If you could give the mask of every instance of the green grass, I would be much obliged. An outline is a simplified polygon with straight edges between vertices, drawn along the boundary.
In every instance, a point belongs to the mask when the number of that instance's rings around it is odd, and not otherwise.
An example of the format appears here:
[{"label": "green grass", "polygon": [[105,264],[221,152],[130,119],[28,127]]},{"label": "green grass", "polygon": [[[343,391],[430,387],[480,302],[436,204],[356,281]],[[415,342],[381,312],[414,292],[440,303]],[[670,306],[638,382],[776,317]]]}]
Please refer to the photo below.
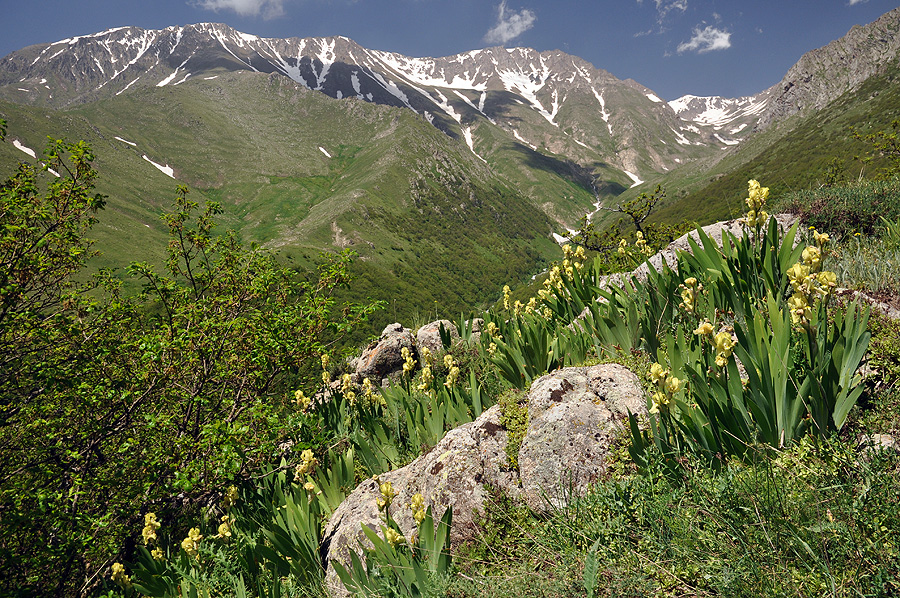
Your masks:
[{"label": "green grass", "polygon": [[883,453],[871,458],[860,458],[850,442],[835,440],[818,443],[808,441],[752,466],[734,465],[717,474],[689,467],[682,478],[669,481],[658,472],[650,477],[632,474],[599,482],[590,493],[541,520],[502,496],[494,498],[480,528],[482,536],[459,551],[455,561],[461,572],[448,586],[447,595],[457,597],[483,596],[489,587],[493,596],[584,596],[583,574],[586,555],[597,540],[598,596],[888,596],[900,590],[900,519],[893,505],[900,494],[900,457]]},{"label": "green grass", "polygon": [[771,188],[773,198],[788,193],[818,189],[826,181],[835,158],[838,176],[845,182],[863,178],[871,178],[887,165],[885,159],[877,157],[869,164],[854,159],[870,156],[872,146],[853,137],[853,130],[865,134],[890,128],[891,121],[900,117],[900,89],[897,85],[900,68],[892,67],[883,74],[870,78],[858,90],[846,93],[823,109],[814,113],[793,117],[765,131],[752,135],[733,151],[726,153],[715,163],[699,162],[674,171],[652,183],[661,182],[669,190],[670,202],[653,217],[665,222],[678,222],[685,218],[704,224],[738,216],[745,208],[746,186],[748,179],[757,179]]}]

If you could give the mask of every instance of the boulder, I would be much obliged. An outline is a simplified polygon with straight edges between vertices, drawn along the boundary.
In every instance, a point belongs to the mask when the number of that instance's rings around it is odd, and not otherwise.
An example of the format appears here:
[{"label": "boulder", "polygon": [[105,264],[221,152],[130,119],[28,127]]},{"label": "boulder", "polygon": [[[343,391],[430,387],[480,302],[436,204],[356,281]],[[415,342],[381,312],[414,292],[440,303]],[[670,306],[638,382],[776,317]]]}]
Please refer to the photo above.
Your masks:
[{"label": "boulder", "polygon": [[411,331],[398,323],[387,325],[379,339],[368,346],[363,352],[356,365],[356,373],[359,381],[368,378],[374,382],[379,381],[402,369],[404,361],[401,353],[404,346],[415,353],[415,342]]},{"label": "boulder", "polygon": [[418,348],[427,347],[432,354],[436,354],[444,349],[440,334],[440,326],[443,325],[450,335],[452,344],[459,340],[459,335],[457,327],[450,320],[437,320],[421,327],[416,334],[416,343]]},{"label": "boulder", "polygon": [[869,454],[877,452],[885,451],[897,454],[900,454],[900,443],[894,436],[887,434],[873,434],[869,435],[863,435],[858,438],[858,448],[865,454]]},{"label": "boulder", "polygon": [[[629,412],[646,414],[646,402],[637,376],[616,363],[595,366],[566,368],[537,379],[523,400],[527,401],[530,421],[518,455],[519,471],[511,469],[506,450],[508,435],[500,423],[500,406],[490,408],[474,421],[448,432],[434,448],[405,467],[379,476],[381,482],[390,481],[397,495],[391,506],[391,514],[407,538],[416,528],[409,506],[413,494],[421,493],[438,520],[447,506],[453,507],[452,547],[477,536],[476,516],[483,512],[488,496],[487,485],[513,498],[523,499],[533,509],[540,512],[565,505],[572,492],[581,494],[605,472],[607,451]],[[360,484],[334,512],[324,533],[323,553],[329,563],[325,582],[332,597],[348,595],[331,565],[332,559],[347,564],[351,550],[359,553],[369,543],[361,529],[361,524],[377,530],[382,523],[376,504],[379,494],[378,484],[371,479]]]},{"label": "boulder", "polygon": [[[390,482],[397,493],[390,508],[391,515],[408,538],[416,528],[409,506],[413,494],[423,494],[427,506],[431,506],[435,520],[439,520],[447,506],[453,506],[452,547],[475,536],[475,517],[483,510],[487,494],[485,483],[517,496],[518,473],[509,469],[505,451],[507,435],[499,422],[500,410],[495,406],[486,411],[476,420],[448,432],[434,448],[405,467],[380,475],[379,482]],[[323,551],[328,562],[326,582],[331,597],[348,596],[331,563],[335,559],[346,565],[350,562],[350,551],[361,552],[362,546],[371,545],[361,530],[361,524],[379,530],[382,523],[376,502],[380,495],[377,482],[370,479],[361,483],[333,513],[324,532]]]},{"label": "boulder", "polygon": [[540,378],[534,382],[526,397],[529,417],[529,424],[518,454],[519,468],[523,498],[529,507],[539,513],[565,506],[572,495],[581,496],[606,470],[608,452],[613,441],[627,423],[628,412],[637,414],[646,413],[646,401],[638,376],[619,364],[603,364],[590,367],[566,368]]},{"label": "boulder", "polygon": [[466,322],[470,332],[469,344],[473,345],[479,345],[482,331],[484,324],[484,320],[481,318],[475,318]]}]

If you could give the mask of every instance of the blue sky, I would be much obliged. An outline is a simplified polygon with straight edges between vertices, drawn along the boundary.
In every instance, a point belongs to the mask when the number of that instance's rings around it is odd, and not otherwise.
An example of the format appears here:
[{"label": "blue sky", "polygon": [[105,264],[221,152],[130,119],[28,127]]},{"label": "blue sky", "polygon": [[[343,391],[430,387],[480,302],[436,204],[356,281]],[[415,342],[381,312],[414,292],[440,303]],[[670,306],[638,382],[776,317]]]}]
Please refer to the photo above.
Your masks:
[{"label": "blue sky", "polygon": [[344,35],[369,48],[393,51],[412,56],[444,56],[493,45],[526,46],[541,50],[558,49],[583,58],[622,79],[632,78],[668,100],[687,94],[735,97],[756,93],[778,82],[803,53],[843,36],[854,24],[866,24],[898,6],[897,0],[587,0],[30,0],[0,0],[0,57],[30,44],[43,43],[126,25],[152,29],[207,21],[223,22],[243,32],[266,37],[300,37]]}]

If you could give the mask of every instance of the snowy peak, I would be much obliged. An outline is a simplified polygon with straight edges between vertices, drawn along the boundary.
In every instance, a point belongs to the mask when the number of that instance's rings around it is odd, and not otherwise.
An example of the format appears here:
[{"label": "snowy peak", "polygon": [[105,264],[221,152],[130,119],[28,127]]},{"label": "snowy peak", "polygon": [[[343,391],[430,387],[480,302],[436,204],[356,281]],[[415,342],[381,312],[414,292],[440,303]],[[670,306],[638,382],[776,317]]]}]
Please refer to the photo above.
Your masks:
[{"label": "snowy peak", "polygon": [[[420,58],[365,48],[344,37],[274,39],[245,34],[223,24],[201,23],[155,30],[126,27],[26,48],[0,60],[0,97],[15,102],[59,108],[91,102],[148,88],[174,86],[217,78],[223,72],[254,72],[285,76],[304,87],[340,100],[352,98],[411,110],[446,133],[464,142],[475,155],[484,160],[478,149],[487,130],[479,132],[482,124],[501,128],[520,149],[568,157],[584,164],[608,164],[641,177],[668,170],[703,153],[715,152],[737,143],[727,134],[719,132],[720,120],[682,118],[651,90],[633,81],[623,81],[583,60],[560,51],[539,52],[528,48],[493,47],[441,58]],[[755,114],[749,106],[728,109],[749,119]],[[623,184],[634,179],[622,175]]]},{"label": "snowy peak", "polygon": [[767,91],[760,94],[733,99],[716,96],[702,96],[686,95],[667,103],[681,119],[694,123],[699,126],[710,127],[716,131],[723,131],[731,135],[735,135],[745,130],[752,130],[754,123],[765,109],[771,94]]}]

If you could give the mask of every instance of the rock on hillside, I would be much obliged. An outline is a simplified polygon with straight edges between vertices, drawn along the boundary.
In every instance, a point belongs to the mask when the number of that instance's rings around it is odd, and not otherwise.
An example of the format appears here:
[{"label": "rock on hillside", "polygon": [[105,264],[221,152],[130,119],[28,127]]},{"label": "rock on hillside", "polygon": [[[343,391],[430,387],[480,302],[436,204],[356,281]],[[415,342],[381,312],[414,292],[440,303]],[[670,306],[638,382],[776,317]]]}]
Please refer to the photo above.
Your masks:
[{"label": "rock on hillside", "polygon": [[[452,546],[477,537],[477,516],[482,513],[489,496],[487,485],[513,498],[519,498],[538,512],[565,506],[570,497],[583,494],[606,470],[606,459],[613,439],[619,432],[628,413],[646,413],[646,401],[637,376],[619,364],[603,364],[597,366],[564,368],[536,380],[524,399],[529,415],[529,422],[518,453],[519,471],[511,467],[507,456],[508,432],[501,424],[500,406],[490,408],[474,421],[450,431],[434,448],[405,467],[379,476],[381,482],[390,482],[397,493],[390,508],[391,515],[407,537],[416,529],[409,506],[413,494],[422,494],[438,520],[447,506],[453,507]],[[378,531],[381,521],[376,502],[380,495],[377,481],[370,479],[360,484],[334,512],[324,533],[323,552],[329,564],[326,581],[331,596],[348,596],[330,563],[334,559],[346,564],[351,551],[359,552],[367,541],[361,529],[362,524]]]},{"label": "rock on hillside", "polygon": [[802,112],[821,109],[844,93],[859,88],[869,77],[881,73],[890,62],[896,64],[900,48],[900,7],[885,14],[875,21],[865,26],[855,26],[843,37],[823,47],[804,54],[774,89],[774,95],[760,119],[757,129],[762,130],[777,122]]}]

